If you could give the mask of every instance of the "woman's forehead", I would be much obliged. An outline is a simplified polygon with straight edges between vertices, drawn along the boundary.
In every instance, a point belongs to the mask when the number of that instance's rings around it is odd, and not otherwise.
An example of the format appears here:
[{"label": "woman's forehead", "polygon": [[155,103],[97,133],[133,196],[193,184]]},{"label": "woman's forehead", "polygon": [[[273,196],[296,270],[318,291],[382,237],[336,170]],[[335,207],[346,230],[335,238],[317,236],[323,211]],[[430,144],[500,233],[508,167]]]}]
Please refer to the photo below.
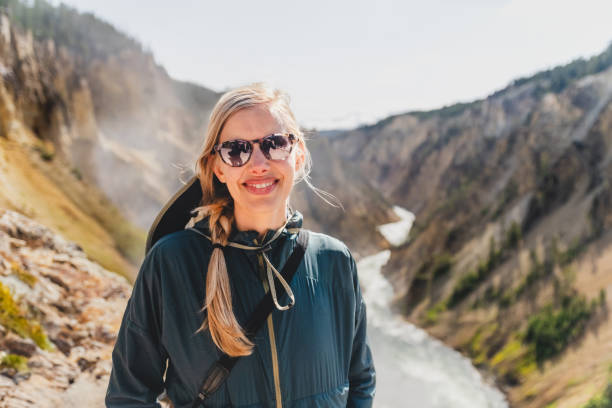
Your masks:
[{"label": "woman's forehead", "polygon": [[248,140],[257,139],[273,133],[282,132],[283,127],[279,120],[274,116],[266,106],[257,106],[249,108],[241,109],[230,116],[223,126],[219,141],[223,141],[237,139],[243,139]]}]

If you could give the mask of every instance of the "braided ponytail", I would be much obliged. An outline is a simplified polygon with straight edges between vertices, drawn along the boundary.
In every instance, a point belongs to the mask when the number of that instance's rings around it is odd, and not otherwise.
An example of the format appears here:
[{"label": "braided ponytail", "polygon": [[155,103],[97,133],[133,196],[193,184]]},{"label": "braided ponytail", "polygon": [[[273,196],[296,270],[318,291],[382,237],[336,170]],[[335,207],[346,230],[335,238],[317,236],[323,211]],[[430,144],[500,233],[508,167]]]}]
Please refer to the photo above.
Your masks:
[{"label": "braided ponytail", "polygon": [[218,348],[230,356],[243,356],[251,354],[254,344],[249,340],[233,314],[230,282],[224,255],[221,247],[227,244],[233,218],[233,209],[228,199],[221,199],[211,204],[198,208],[201,214],[207,214],[209,218],[209,227],[214,248],[209,262],[206,280],[206,295],[203,310],[207,310],[207,316],[197,332],[209,329],[212,339]]}]

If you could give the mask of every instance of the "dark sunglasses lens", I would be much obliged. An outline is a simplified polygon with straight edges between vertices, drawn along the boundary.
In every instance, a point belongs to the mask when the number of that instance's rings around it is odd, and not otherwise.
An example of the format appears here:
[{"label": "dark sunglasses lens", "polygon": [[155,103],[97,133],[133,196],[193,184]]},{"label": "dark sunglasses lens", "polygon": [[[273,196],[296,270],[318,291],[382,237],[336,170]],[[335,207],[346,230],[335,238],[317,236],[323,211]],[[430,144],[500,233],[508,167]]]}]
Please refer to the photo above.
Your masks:
[{"label": "dark sunglasses lens", "polygon": [[291,151],[292,146],[287,136],[283,135],[272,135],[263,139],[262,144],[262,150],[270,159],[275,160],[285,160],[289,155]]},{"label": "dark sunglasses lens", "polygon": [[251,144],[245,141],[230,141],[222,144],[220,151],[221,156],[224,162],[234,167],[238,167],[243,165],[247,162],[250,157],[251,153]]}]

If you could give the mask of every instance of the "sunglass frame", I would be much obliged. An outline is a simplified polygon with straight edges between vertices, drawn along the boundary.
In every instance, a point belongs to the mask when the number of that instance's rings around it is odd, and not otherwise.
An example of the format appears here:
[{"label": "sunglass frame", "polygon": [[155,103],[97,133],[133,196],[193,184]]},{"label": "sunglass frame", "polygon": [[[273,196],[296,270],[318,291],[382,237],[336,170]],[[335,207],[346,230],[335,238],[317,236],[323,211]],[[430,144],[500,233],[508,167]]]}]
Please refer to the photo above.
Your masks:
[{"label": "sunglass frame", "polygon": [[[286,160],[289,156],[297,139],[293,133],[274,133],[258,139],[251,140],[237,139],[230,140],[214,145],[211,154],[218,153],[222,161],[226,164],[232,167],[241,167],[247,164],[251,158],[254,150],[254,144],[259,144],[261,150],[267,160],[273,160],[270,153],[270,148],[266,149],[262,148],[263,144],[262,143],[268,138],[275,136],[283,136],[287,138],[289,142],[289,148],[287,151],[287,156],[283,159],[276,159],[279,160]],[[246,143],[250,146],[250,150],[247,152],[248,156],[241,165],[233,165],[232,163],[228,163],[220,152],[224,144],[232,142],[242,142]]]}]

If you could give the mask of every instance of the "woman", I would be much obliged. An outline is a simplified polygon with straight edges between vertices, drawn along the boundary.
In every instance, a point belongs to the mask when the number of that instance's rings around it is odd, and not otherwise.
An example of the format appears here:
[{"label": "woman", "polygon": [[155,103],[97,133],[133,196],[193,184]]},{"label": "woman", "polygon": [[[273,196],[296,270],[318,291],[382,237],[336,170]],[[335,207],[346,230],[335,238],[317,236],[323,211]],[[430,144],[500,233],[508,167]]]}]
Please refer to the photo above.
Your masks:
[{"label": "woman", "polygon": [[[226,380],[203,402],[204,407],[371,407],[375,389],[375,370],[366,337],[366,312],[359,286],[355,262],[346,246],[338,240],[322,234],[310,232],[306,252],[290,283],[279,280],[286,290],[273,286],[274,279],[296,246],[296,237],[302,223],[302,214],[289,208],[289,197],[294,184],[308,177],[310,156],[285,94],[260,84],[256,84],[231,91],[222,96],[212,112],[204,145],[196,166],[202,198],[185,229],[170,233],[157,240],[145,257],[128,303],[113,353],[113,366],[106,398],[107,407],[157,407],[156,399],[165,390],[175,407],[190,407],[197,395],[208,370],[224,354],[240,357]],[[275,304],[263,327],[249,338],[243,328],[256,306],[269,290]]]}]

